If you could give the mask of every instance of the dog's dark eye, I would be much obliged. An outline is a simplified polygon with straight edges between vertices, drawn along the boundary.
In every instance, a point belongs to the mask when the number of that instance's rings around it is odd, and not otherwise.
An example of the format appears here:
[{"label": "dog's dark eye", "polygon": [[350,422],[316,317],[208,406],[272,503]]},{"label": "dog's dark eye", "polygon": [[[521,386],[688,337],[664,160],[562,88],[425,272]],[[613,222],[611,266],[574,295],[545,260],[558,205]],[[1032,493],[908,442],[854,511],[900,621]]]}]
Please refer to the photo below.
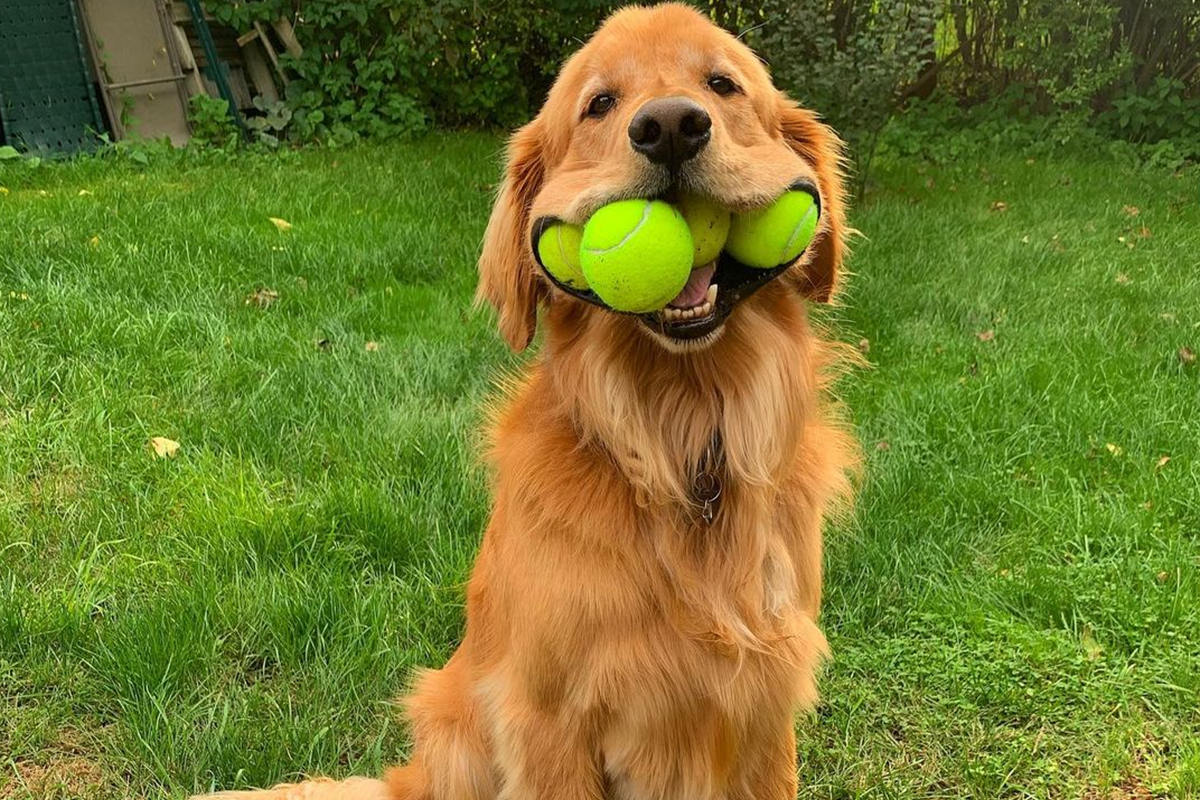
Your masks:
[{"label": "dog's dark eye", "polygon": [[597,118],[601,117],[614,107],[616,103],[616,99],[613,95],[607,94],[601,94],[594,97],[591,101],[587,109],[587,116]]},{"label": "dog's dark eye", "polygon": [[737,87],[732,80],[725,76],[720,75],[716,75],[709,78],[708,83],[708,87],[717,94],[721,96],[726,96],[737,92]]}]

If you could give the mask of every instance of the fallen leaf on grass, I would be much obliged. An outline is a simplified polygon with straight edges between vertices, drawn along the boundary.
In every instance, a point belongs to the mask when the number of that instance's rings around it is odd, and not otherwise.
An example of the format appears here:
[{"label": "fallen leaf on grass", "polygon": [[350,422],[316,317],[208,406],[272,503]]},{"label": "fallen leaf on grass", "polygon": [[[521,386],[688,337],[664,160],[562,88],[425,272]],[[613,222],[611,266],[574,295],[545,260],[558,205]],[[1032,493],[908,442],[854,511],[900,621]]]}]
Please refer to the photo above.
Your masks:
[{"label": "fallen leaf on grass", "polygon": [[1120,457],[1123,453],[1123,449],[1119,445],[1112,443],[1106,443],[1105,446],[1109,453],[1115,457]]},{"label": "fallen leaf on grass", "polygon": [[1029,244],[1031,240],[1030,241],[1030,236],[1027,235],[1023,236],[1021,240],[1020,240],[1022,244]]},{"label": "fallen leaf on grass", "polygon": [[95,235],[89,239],[89,244],[93,249],[97,249],[99,247],[100,239],[98,235]]},{"label": "fallen leaf on grass", "polygon": [[1139,215],[1140,211],[1138,207],[1133,205],[1125,205],[1122,210],[1126,215],[1131,217],[1135,217]]},{"label": "fallen leaf on grass", "polygon": [[277,291],[263,287],[253,293],[247,296],[243,302],[247,305],[253,305],[259,308],[267,308],[279,299],[279,294]]},{"label": "fallen leaf on grass", "polygon": [[1177,355],[1182,364],[1189,365],[1195,363],[1197,359],[1195,351],[1187,345],[1179,348]]},{"label": "fallen leaf on grass", "polygon": [[93,191],[86,189],[81,189],[77,195],[81,197],[86,196],[93,196]]},{"label": "fallen leaf on grass", "polygon": [[1160,314],[1160,319],[1170,322],[1175,322],[1176,318],[1174,314],[1170,312],[1164,312]]},{"label": "fallen leaf on grass", "polygon": [[278,230],[282,232],[290,231],[293,227],[291,223],[283,219],[274,217],[269,217],[269,221],[273,223]]},{"label": "fallen leaf on grass", "polygon": [[150,438],[150,444],[156,456],[163,459],[172,458],[177,454],[181,446],[179,442],[165,437],[159,437],[158,436]]},{"label": "fallen leaf on grass", "polygon": [[1168,464],[1171,459],[1170,455],[1163,455],[1157,460],[1156,465],[1156,470],[1160,470]]},{"label": "fallen leaf on grass", "polygon": [[1002,212],[1007,211],[1008,207],[1007,203],[1003,201],[995,201],[990,205],[990,210],[994,212]]},{"label": "fallen leaf on grass", "polygon": [[875,448],[878,451],[886,451],[890,450],[890,444],[887,440],[882,440],[876,443]]},{"label": "fallen leaf on grass", "polygon": [[1169,578],[1169,574],[1165,571],[1159,571],[1156,576],[1156,580],[1160,583],[1164,583]]},{"label": "fallen leaf on grass", "polygon": [[865,354],[869,353],[870,347],[870,341],[866,338],[861,338],[857,346],[860,353]]},{"label": "fallen leaf on grass", "polygon": [[1151,230],[1147,226],[1143,225],[1134,233],[1140,238],[1150,238],[1152,234]]},{"label": "fallen leaf on grass", "polygon": [[1092,632],[1089,628],[1084,627],[1081,636],[1081,643],[1087,658],[1091,661],[1095,661],[1103,654],[1103,648],[1099,645]]},{"label": "fallen leaf on grass", "polygon": [[380,344],[376,341],[371,341],[365,342],[365,352],[377,352],[380,348]]},{"label": "fallen leaf on grass", "polygon": [[978,340],[985,342],[992,341],[995,337],[994,329],[989,329],[984,331],[978,332],[975,334]]},{"label": "fallen leaf on grass", "polygon": [[1118,284],[1127,285],[1132,281],[1127,274],[1122,272],[1116,275],[1115,280]]}]

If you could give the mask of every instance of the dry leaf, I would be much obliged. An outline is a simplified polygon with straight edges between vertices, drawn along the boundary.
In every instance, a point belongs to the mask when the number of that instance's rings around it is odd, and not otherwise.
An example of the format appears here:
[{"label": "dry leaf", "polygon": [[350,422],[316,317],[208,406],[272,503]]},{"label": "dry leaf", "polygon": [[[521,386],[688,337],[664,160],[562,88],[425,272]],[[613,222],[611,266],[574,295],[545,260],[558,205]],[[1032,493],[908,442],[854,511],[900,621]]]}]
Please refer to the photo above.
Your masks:
[{"label": "dry leaf", "polygon": [[934,189],[936,185],[934,178],[928,178],[925,183],[925,187],[928,189]]},{"label": "dry leaf", "polygon": [[178,452],[181,446],[179,442],[165,437],[156,437],[150,438],[150,444],[155,454],[159,458],[173,458]]},{"label": "dry leaf", "polygon": [[1026,235],[1022,237],[1021,242],[1023,244],[1029,244],[1031,240],[1030,241],[1030,236]]},{"label": "dry leaf", "polygon": [[291,223],[283,219],[274,217],[269,217],[269,219],[279,231],[284,232],[291,230],[293,226]]},{"label": "dry leaf", "polygon": [[1026,159],[1026,165],[1033,165],[1036,163],[1034,158],[1031,157]]},{"label": "dry leaf", "polygon": [[990,210],[994,212],[1005,212],[1008,208],[1008,204],[1003,201],[995,201],[990,205]]},{"label": "dry leaf", "polygon": [[372,341],[365,342],[365,350],[368,352],[376,352],[380,349],[380,344],[376,341]]},{"label": "dry leaf", "polygon": [[97,249],[99,245],[100,240],[98,235],[95,235],[89,239],[89,244],[93,249]]},{"label": "dry leaf", "polygon": [[863,355],[869,353],[870,347],[870,341],[866,338],[861,338],[858,344],[858,349]]},{"label": "dry leaf", "polygon": [[1123,210],[1126,215],[1131,217],[1135,217],[1139,215],[1140,211],[1138,207],[1131,205],[1123,205]]},{"label": "dry leaf", "polygon": [[1123,450],[1120,446],[1113,443],[1106,443],[1105,447],[1109,452],[1109,453],[1115,457],[1119,457],[1123,454]]},{"label": "dry leaf", "polygon": [[78,196],[89,196],[93,195],[93,192],[85,188],[79,191]]},{"label": "dry leaf", "polygon": [[1157,460],[1156,465],[1156,469],[1160,470],[1168,464],[1171,459],[1170,455],[1163,455]]},{"label": "dry leaf", "polygon": [[1151,230],[1147,226],[1143,225],[1136,231],[1136,235],[1140,238],[1150,238],[1152,235]]},{"label": "dry leaf", "polygon": [[1102,655],[1103,651],[1094,636],[1090,628],[1084,627],[1081,636],[1081,642],[1087,658],[1092,661],[1096,660]]},{"label": "dry leaf", "polygon": [[243,302],[247,305],[253,305],[259,308],[267,308],[279,299],[279,295],[277,291],[263,287],[253,293],[247,296]]},{"label": "dry leaf", "polygon": [[885,440],[880,440],[875,446],[876,451],[885,451],[890,450],[890,443]]},{"label": "dry leaf", "polygon": [[1156,580],[1160,583],[1164,583],[1169,578],[1169,574],[1165,571],[1160,571],[1156,576]]},{"label": "dry leaf", "polygon": [[976,336],[980,341],[985,342],[992,341],[995,337],[994,329],[988,329],[988,330],[977,332]]},{"label": "dry leaf", "polygon": [[1127,285],[1132,281],[1127,274],[1122,272],[1116,275],[1115,280],[1118,284]]},{"label": "dry leaf", "polygon": [[1170,312],[1164,312],[1160,314],[1160,318],[1166,321],[1171,322],[1175,322],[1176,318],[1174,314]]},{"label": "dry leaf", "polygon": [[1196,354],[1193,349],[1187,346],[1183,346],[1179,348],[1177,355],[1179,359],[1183,364],[1188,365],[1195,363],[1197,359]]}]

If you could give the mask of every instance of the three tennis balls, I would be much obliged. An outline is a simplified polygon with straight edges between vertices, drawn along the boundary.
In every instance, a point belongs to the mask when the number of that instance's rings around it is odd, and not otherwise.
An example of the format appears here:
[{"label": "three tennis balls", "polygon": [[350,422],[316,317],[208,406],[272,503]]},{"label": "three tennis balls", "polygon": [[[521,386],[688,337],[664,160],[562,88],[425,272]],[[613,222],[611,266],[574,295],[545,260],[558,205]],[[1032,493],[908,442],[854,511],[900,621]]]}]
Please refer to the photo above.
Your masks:
[{"label": "three tennis balls", "polygon": [[597,210],[582,227],[556,222],[543,231],[537,243],[539,261],[559,282],[573,289],[594,291],[608,306],[619,311],[642,313],[663,309],[683,288],[693,268],[712,262],[724,249],[744,265],[767,270],[789,262],[799,255],[815,235],[819,213],[813,197],[806,192],[793,189],[768,206],[743,214],[734,214],[706,199],[688,195],[675,206],[660,200],[633,199],[614,202]]}]

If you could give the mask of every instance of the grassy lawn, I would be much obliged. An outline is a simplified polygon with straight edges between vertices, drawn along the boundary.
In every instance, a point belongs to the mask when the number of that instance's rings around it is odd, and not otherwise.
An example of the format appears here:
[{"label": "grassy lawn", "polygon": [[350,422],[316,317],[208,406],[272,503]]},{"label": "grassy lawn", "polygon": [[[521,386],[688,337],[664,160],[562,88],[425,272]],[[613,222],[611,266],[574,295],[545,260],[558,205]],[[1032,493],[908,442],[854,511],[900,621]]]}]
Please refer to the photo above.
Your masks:
[{"label": "grassy lawn", "polygon": [[[389,703],[413,666],[441,664],[460,635],[462,587],[488,510],[484,475],[476,463],[479,405],[495,379],[521,363],[504,351],[486,316],[469,311],[475,260],[497,171],[495,138],[445,135],[415,144],[180,163],[0,167],[0,758],[0,799],[178,797],[196,788],[260,785],[301,773],[370,773],[403,755],[405,738]],[[836,656],[824,677],[824,705],[800,723],[803,797],[1135,798],[1200,796],[1200,361],[1200,225],[1195,180],[1089,160],[1037,161],[990,154],[949,167],[885,164],[853,221],[861,230],[842,307],[818,312],[839,339],[862,343],[872,365],[841,383],[868,456],[856,519],[828,534],[826,627]],[[179,442],[175,458],[155,457],[151,436]]]}]

